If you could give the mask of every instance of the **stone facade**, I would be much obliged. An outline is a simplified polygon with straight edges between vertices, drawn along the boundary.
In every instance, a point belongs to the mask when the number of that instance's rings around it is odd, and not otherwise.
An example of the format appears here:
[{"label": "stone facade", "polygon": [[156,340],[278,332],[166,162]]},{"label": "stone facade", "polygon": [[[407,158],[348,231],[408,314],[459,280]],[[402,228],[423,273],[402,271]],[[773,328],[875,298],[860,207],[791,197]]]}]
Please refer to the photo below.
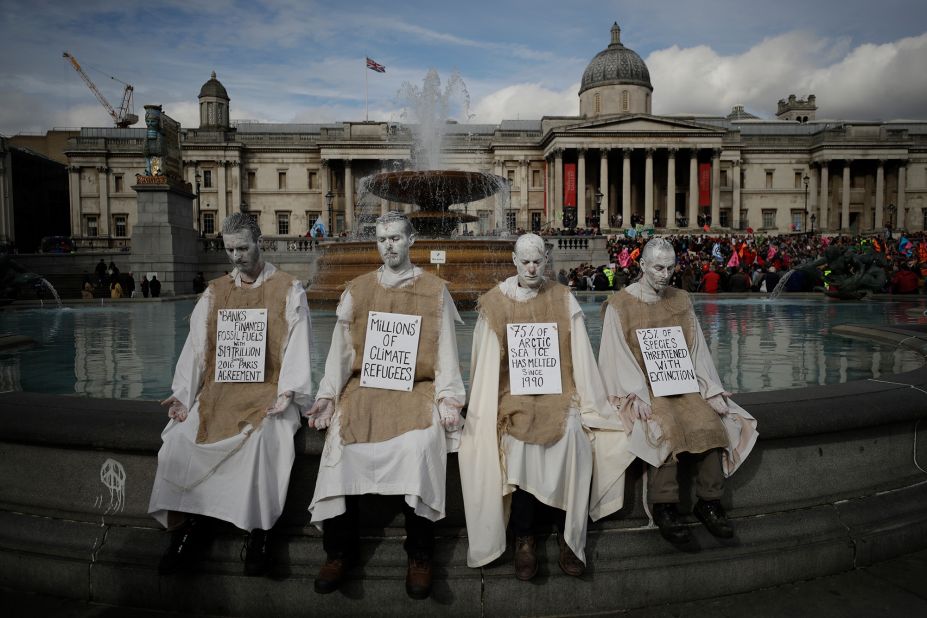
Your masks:
[{"label": "stone facade", "polygon": [[[581,116],[505,121],[498,124],[452,124],[447,128],[444,159],[446,168],[497,173],[510,181],[509,195],[455,207],[481,218],[467,230],[486,233],[498,227],[533,229],[597,226],[607,230],[626,226],[633,220],[667,230],[697,229],[707,222],[717,230],[752,230],[776,233],[807,230],[862,233],[891,227],[922,231],[927,215],[927,122],[838,122],[815,120],[816,100],[792,97],[779,103],[779,115],[790,119],[760,120],[744,112],[723,116],[652,116],[650,75],[637,54],[622,45],[617,24],[612,27],[612,43],[591,61],[581,84]],[[182,141],[184,177],[199,193],[190,216],[198,232],[212,235],[229,213],[239,210],[255,213],[266,235],[303,235],[319,217],[333,233],[356,231],[380,211],[405,207],[363,195],[361,181],[365,175],[412,166],[412,126],[388,122],[345,122],[330,124],[227,123],[229,95],[213,75],[200,92],[200,105],[215,103],[215,116],[204,110],[200,128],[183,130]],[[72,229],[75,236],[95,235],[114,243],[129,237],[138,217],[131,179],[144,168],[142,149],[143,129],[85,129],[68,144]],[[575,169],[576,195],[564,197],[565,172],[571,179]]]}]

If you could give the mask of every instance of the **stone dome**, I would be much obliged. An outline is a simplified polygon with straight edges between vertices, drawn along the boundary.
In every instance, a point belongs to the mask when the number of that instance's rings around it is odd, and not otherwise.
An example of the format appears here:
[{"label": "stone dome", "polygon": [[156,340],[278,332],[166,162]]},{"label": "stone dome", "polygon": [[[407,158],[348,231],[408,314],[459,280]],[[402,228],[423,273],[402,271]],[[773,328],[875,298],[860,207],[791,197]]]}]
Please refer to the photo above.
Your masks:
[{"label": "stone dome", "polygon": [[637,85],[653,90],[647,66],[637,53],[623,45],[620,41],[620,28],[616,21],[611,28],[611,42],[607,48],[597,54],[588,65],[583,75],[579,94],[592,88],[608,85]]},{"label": "stone dome", "polygon": [[213,71],[209,80],[204,83],[199,94],[199,98],[210,97],[220,98],[225,100],[229,100],[227,92],[225,88],[220,81],[217,80],[215,71]]}]

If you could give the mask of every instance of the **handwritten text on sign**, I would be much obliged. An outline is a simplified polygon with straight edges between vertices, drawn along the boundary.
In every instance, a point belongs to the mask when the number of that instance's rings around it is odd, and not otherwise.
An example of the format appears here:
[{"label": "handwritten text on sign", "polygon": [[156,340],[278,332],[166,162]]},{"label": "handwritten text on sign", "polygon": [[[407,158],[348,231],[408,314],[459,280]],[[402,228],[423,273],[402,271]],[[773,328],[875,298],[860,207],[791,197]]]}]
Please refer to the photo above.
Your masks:
[{"label": "handwritten text on sign", "polygon": [[421,328],[422,316],[380,312],[369,312],[360,379],[361,386],[404,391],[411,391],[414,385],[417,351]]},{"label": "handwritten text on sign", "polygon": [[217,338],[216,343],[215,382],[263,382],[266,356],[267,322],[267,309],[219,309],[217,319]]},{"label": "handwritten text on sign", "polygon": [[649,380],[654,396],[663,396],[699,392],[698,384],[686,341],[680,326],[636,329],[636,331]]},{"label": "handwritten text on sign", "polygon": [[560,354],[557,323],[524,323],[522,324],[507,324],[507,338],[509,365],[510,393],[515,395],[562,394]]}]

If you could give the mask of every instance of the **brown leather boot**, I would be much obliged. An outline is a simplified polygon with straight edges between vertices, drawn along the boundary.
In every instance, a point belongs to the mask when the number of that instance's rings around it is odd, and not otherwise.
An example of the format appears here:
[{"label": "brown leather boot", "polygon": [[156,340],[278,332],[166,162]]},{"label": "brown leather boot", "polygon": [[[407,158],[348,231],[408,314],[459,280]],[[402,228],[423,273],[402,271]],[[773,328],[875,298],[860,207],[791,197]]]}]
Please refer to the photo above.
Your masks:
[{"label": "brown leather boot", "polygon": [[515,538],[515,542],[514,565],[516,578],[522,581],[527,581],[532,579],[536,574],[538,570],[538,560],[535,552],[536,540],[534,536],[520,536]]},{"label": "brown leather boot", "polygon": [[432,582],[432,571],[431,560],[426,558],[414,558],[410,556],[408,559],[408,564],[406,582],[406,589],[407,593],[411,598],[419,600],[427,598],[430,595]]},{"label": "brown leather boot", "polygon": [[339,588],[346,578],[349,567],[347,560],[343,557],[329,557],[325,563],[321,567],[318,575],[314,582],[314,591],[320,594],[327,594],[333,592]]},{"label": "brown leather boot", "polygon": [[559,538],[559,546],[560,550],[559,561],[559,565],[562,571],[566,574],[573,577],[579,577],[585,572],[585,565],[575,554],[566,542],[562,534]]}]

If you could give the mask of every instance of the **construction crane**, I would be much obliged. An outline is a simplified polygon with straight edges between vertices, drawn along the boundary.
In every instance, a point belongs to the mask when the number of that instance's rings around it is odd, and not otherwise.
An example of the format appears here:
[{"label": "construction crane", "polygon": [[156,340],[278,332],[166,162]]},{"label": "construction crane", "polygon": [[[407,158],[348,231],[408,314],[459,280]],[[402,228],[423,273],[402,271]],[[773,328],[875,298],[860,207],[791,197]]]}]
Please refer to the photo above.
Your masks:
[{"label": "construction crane", "polygon": [[123,93],[122,102],[117,112],[85,72],[74,56],[65,51],[62,56],[67,59],[78,73],[100,102],[106,109],[115,122],[116,127],[123,128],[129,127],[138,121],[138,117],[134,112],[133,92],[134,87],[114,77],[110,76],[111,79],[117,81],[125,86]]}]

